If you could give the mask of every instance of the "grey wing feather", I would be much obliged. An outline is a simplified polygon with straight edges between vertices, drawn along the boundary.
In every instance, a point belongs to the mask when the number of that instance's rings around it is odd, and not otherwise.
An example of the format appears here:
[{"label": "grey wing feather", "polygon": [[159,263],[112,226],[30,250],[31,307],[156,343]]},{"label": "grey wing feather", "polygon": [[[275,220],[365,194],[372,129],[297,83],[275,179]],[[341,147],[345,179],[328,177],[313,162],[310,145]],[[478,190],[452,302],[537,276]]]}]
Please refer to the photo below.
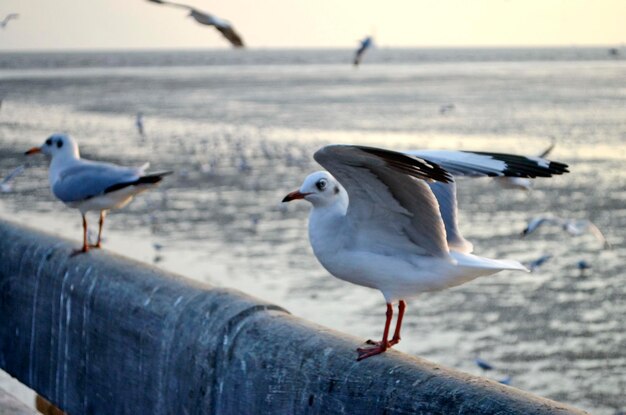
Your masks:
[{"label": "grey wing feather", "polygon": [[141,169],[123,167],[112,164],[95,162],[90,162],[85,160],[85,162],[62,171],[52,188],[53,194],[63,202],[76,202],[88,199],[105,193],[107,189],[113,186],[137,180],[141,174]]},{"label": "grey wing feather", "polygon": [[350,199],[346,216],[348,220],[352,220],[358,230],[369,237],[376,235],[390,245],[396,244],[404,247],[404,240],[414,243],[414,252],[446,258],[450,258],[446,240],[444,224],[440,215],[436,198],[424,180],[433,177],[447,178],[445,172],[435,165],[398,153],[366,147],[334,145],[321,148],[315,153],[314,158],[333,175],[346,190]]},{"label": "grey wing feather", "polygon": [[456,192],[456,183],[450,183],[434,182],[429,184],[439,204],[439,210],[445,226],[447,243],[450,249],[464,253],[471,253],[473,249],[473,245],[462,236],[458,226],[457,213],[458,215]]}]

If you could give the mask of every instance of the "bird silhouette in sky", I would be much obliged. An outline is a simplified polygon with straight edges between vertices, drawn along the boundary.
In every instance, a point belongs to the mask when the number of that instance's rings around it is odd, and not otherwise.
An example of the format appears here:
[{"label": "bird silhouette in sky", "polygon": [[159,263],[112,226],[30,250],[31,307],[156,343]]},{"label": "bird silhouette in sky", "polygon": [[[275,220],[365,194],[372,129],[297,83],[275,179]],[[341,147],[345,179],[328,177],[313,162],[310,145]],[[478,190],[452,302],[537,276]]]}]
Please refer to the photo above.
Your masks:
[{"label": "bird silhouette in sky", "polygon": [[201,11],[191,6],[179,3],[160,0],[147,0],[147,1],[163,5],[168,5],[189,10],[189,16],[194,18],[199,24],[210,26],[214,26],[231,44],[234,48],[240,48],[245,46],[241,36],[236,32],[231,23],[214,15]]}]

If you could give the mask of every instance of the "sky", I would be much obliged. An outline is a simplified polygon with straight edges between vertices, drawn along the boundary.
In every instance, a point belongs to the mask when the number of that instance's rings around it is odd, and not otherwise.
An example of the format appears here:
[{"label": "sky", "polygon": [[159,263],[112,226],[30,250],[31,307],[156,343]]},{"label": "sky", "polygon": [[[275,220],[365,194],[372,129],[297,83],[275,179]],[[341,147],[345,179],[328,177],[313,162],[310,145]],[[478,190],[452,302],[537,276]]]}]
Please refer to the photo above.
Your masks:
[{"label": "sky", "polygon": [[[368,34],[374,34],[380,47],[424,47],[617,45],[626,42],[626,0],[179,0],[230,21],[250,48],[354,47],[359,39]],[[10,22],[5,29],[0,29],[0,50],[127,49],[162,49],[229,48],[227,44],[213,28],[199,25],[187,16],[184,10],[151,3],[145,0],[0,0],[0,17],[12,12],[20,13],[19,19]]]}]

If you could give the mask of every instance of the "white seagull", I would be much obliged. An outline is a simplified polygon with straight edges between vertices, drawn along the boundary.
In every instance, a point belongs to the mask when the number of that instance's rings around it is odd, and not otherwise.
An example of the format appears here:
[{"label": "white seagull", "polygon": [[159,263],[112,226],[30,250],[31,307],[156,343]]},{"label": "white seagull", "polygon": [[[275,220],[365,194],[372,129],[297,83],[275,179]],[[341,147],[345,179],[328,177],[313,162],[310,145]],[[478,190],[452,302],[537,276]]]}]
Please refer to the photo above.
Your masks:
[{"label": "white seagull", "polygon": [[[304,199],[313,205],[309,219],[309,240],[319,262],[335,277],[356,284],[380,290],[385,297],[387,310],[382,342],[369,341],[374,347],[357,349],[359,360],[381,353],[400,341],[400,330],[406,305],[405,300],[424,292],[437,291],[462,284],[478,277],[493,274],[502,270],[529,271],[517,261],[495,260],[472,255],[472,245],[462,237],[457,224],[456,188],[451,174],[474,176],[549,176],[566,172],[568,166],[558,163],[505,154],[460,152],[456,151],[416,151],[412,155],[369,147],[346,145],[330,145],[316,151],[314,159],[329,171],[315,172],[307,177],[299,190],[289,193],[282,202]],[[394,302],[399,302],[399,311],[393,337],[388,340]]]},{"label": "white seagull", "polygon": [[230,42],[233,47],[240,48],[245,46],[241,37],[235,30],[231,23],[214,15],[201,11],[188,5],[161,0],[146,0],[151,2],[164,5],[168,5],[189,10],[189,16],[193,18],[202,25],[213,26]]},{"label": "white seagull", "polygon": [[522,236],[524,237],[536,231],[541,225],[552,225],[557,226],[572,236],[578,236],[587,233],[591,233],[596,239],[602,243],[604,249],[610,249],[611,245],[601,231],[593,222],[588,219],[582,219],[562,218],[554,216],[538,216],[530,220],[526,228],[522,232]]},{"label": "white seagull", "polygon": [[11,14],[6,15],[2,21],[0,21],[0,27],[3,29],[5,29],[7,25],[10,21],[18,18],[20,14],[16,13],[9,13]]},{"label": "white seagull", "polygon": [[120,208],[128,204],[134,196],[153,187],[172,172],[158,172],[146,174],[144,170],[148,167],[148,163],[138,168],[124,167],[109,163],[86,160],[80,157],[77,143],[68,134],[53,134],[39,147],[34,147],[24,153],[28,155],[43,153],[51,158],[49,169],[49,182],[53,194],[67,206],[78,209],[81,213],[83,222],[83,246],[80,252],[87,252],[90,247],[88,243],[86,213],[90,211],[100,211],[99,229],[97,243],[91,247],[99,248],[101,244],[101,236],[104,219],[109,209]]},{"label": "white seagull", "polygon": [[[522,177],[510,177],[505,176],[501,177],[495,177],[494,180],[500,187],[507,189],[515,189],[527,191],[531,190],[534,182],[528,178]],[[542,159],[548,156],[555,146],[556,142],[553,138],[552,144],[537,156]]]}]

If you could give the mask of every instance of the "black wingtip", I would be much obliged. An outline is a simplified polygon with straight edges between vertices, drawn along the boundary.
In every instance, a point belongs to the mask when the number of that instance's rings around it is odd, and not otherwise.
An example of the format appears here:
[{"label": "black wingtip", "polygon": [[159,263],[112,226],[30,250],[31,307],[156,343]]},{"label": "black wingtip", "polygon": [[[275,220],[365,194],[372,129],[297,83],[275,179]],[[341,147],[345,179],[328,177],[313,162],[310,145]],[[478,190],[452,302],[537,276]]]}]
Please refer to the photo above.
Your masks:
[{"label": "black wingtip", "polygon": [[399,152],[375,147],[363,146],[353,146],[363,151],[381,158],[390,166],[399,172],[407,174],[420,179],[429,179],[445,183],[453,182],[453,178],[451,174],[436,163]]},{"label": "black wingtip", "polygon": [[[529,157],[511,154],[487,152],[476,152],[472,151],[472,153],[488,156],[492,158],[506,163],[506,169],[502,172],[504,176],[511,177],[524,177],[529,178],[546,177],[550,177],[554,175],[561,175],[565,173],[569,173],[569,166],[564,163],[549,160],[538,157]],[[489,176],[498,176],[501,174],[492,173],[488,173]]]}]

